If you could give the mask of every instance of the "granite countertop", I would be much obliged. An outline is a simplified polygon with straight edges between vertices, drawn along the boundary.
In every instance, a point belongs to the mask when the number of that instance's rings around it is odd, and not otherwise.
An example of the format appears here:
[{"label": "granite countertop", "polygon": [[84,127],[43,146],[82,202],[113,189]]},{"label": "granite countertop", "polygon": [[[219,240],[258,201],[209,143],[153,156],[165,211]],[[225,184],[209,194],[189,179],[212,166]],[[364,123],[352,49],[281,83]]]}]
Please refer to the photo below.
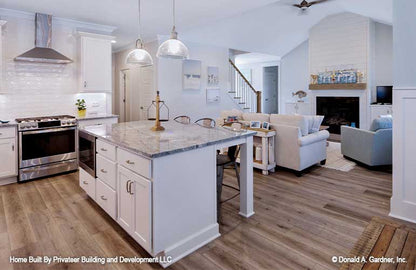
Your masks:
[{"label": "granite countertop", "polygon": [[89,126],[79,129],[96,137],[126,149],[134,153],[150,158],[155,158],[181,152],[203,147],[239,138],[254,136],[257,132],[251,131],[236,132],[219,127],[213,128],[205,128],[195,124],[185,125],[173,121],[161,123],[165,130],[161,132],[154,132],[150,130],[154,123],[153,121],[139,121],[137,122],[132,122],[98,126]]},{"label": "granite countertop", "polygon": [[0,122],[0,128],[5,127],[13,127],[18,125],[16,121],[12,120],[10,122],[3,124]]},{"label": "granite countertop", "polygon": [[78,121],[89,120],[99,119],[110,118],[119,118],[119,116],[118,115],[110,114],[95,114],[97,115],[91,114],[93,115],[88,115],[84,117],[76,117]]}]

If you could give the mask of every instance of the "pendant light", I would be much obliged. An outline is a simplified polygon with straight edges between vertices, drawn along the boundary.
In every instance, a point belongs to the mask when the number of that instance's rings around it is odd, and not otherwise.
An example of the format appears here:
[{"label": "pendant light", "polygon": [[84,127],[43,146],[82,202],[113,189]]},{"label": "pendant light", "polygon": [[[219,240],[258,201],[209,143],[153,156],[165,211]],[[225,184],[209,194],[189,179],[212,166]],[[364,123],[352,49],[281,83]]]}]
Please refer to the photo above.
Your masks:
[{"label": "pendant light", "polygon": [[141,18],[141,0],[138,0],[138,11],[139,17],[138,15],[139,29],[139,37],[136,41],[136,48],[129,53],[126,58],[126,63],[128,64],[137,65],[143,67],[152,66],[153,64],[153,60],[151,56],[144,48],[143,42],[142,39]]},{"label": "pendant light", "polygon": [[157,53],[157,57],[163,58],[180,59],[188,59],[189,57],[189,53],[188,49],[181,41],[177,39],[178,34],[176,31],[176,23],[175,0],[173,0],[173,26],[170,38],[159,46]]}]

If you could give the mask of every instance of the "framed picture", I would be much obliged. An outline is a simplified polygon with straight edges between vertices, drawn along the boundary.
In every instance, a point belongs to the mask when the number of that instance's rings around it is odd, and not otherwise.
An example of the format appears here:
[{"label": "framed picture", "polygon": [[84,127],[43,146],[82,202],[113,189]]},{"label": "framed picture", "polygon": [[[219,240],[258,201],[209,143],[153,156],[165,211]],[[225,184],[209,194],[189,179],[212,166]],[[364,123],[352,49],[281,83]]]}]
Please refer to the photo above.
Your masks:
[{"label": "framed picture", "polygon": [[269,129],[270,127],[270,123],[266,122],[263,122],[262,125],[262,129],[270,130]]},{"label": "framed picture", "polygon": [[208,77],[207,75],[208,80],[207,85],[208,83],[208,87],[217,87],[219,84],[219,68],[217,67],[208,67]]},{"label": "framed picture", "polygon": [[206,92],[206,99],[207,103],[219,103],[220,101],[220,89],[218,88],[214,88],[216,89],[207,89]]},{"label": "framed picture", "polygon": [[183,60],[183,89],[186,90],[200,90],[201,88],[201,61],[197,60]]},{"label": "framed picture", "polygon": [[251,121],[250,124],[250,128],[261,128],[262,123],[259,121]]}]

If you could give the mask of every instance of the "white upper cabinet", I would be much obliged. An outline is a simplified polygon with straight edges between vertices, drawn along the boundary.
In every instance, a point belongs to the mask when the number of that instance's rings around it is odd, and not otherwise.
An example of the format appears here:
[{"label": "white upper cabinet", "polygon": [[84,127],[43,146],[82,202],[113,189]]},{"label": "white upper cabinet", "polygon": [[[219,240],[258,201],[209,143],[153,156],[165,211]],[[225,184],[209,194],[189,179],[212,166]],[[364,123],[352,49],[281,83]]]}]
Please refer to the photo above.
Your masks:
[{"label": "white upper cabinet", "polygon": [[80,84],[80,92],[112,92],[112,56],[111,41],[115,37],[110,36],[79,32],[79,66],[80,74],[79,78]]}]

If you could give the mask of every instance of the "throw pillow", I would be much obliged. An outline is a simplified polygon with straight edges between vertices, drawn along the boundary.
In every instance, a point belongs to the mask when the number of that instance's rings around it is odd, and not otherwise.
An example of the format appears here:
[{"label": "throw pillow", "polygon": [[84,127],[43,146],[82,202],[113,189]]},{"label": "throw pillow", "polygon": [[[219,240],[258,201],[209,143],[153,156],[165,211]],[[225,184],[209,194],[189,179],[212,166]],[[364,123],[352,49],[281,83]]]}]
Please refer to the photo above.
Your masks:
[{"label": "throw pillow", "polygon": [[309,133],[314,133],[319,132],[320,127],[324,119],[324,116],[314,116],[314,119],[313,124]]},{"label": "throw pillow", "polygon": [[391,129],[392,127],[392,117],[384,117],[382,118],[378,118],[374,119],[371,125],[370,130],[371,131],[375,132],[380,129]]}]

